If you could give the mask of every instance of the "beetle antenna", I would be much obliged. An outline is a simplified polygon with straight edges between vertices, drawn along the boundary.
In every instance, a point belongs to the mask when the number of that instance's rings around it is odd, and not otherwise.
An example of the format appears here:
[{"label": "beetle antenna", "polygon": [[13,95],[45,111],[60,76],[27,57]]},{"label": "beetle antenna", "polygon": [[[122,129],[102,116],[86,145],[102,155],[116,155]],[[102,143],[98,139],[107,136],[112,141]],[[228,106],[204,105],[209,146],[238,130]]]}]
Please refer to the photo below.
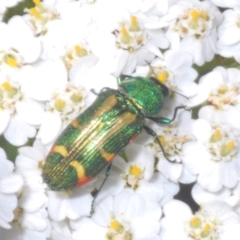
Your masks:
[{"label": "beetle antenna", "polygon": [[[156,79],[157,77],[154,72],[153,68],[149,62],[145,60],[145,61],[149,67],[151,72],[150,71],[150,75],[152,73],[155,77]],[[190,99],[184,95],[172,90],[170,90],[170,91],[183,97],[187,99],[188,100]]]},{"label": "beetle antenna", "polygon": [[172,90],[170,91],[181,96],[187,99],[188,101],[189,99],[189,98],[182,94]]}]

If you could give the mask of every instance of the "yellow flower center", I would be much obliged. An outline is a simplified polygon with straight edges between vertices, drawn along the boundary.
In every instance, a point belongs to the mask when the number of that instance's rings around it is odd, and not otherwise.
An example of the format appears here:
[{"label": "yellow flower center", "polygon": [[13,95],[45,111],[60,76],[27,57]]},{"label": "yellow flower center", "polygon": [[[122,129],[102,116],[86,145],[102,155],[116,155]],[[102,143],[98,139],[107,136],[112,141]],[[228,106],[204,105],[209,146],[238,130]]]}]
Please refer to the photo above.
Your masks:
[{"label": "yellow flower center", "polygon": [[204,227],[202,232],[201,233],[201,237],[203,238],[207,238],[205,237],[209,236],[209,234],[211,234],[212,227],[211,226],[209,223],[206,223]]},{"label": "yellow flower center", "polygon": [[229,141],[226,145],[222,146],[221,152],[221,156],[224,156],[222,157],[229,155],[231,151],[232,151],[235,146],[235,142],[233,141]]},{"label": "yellow flower center", "polygon": [[86,49],[79,46],[80,45],[75,45],[77,46],[74,46],[74,49],[78,56],[82,56],[80,57],[87,55],[87,53]]},{"label": "yellow flower center", "polygon": [[135,32],[140,31],[141,30],[138,23],[138,20],[136,16],[131,16],[131,20],[130,18],[131,24],[129,30]]},{"label": "yellow flower center", "polygon": [[76,93],[72,95],[70,99],[73,101],[71,102],[78,103],[81,101],[82,101],[83,97],[81,93]]},{"label": "yellow flower center", "polygon": [[161,73],[157,75],[157,79],[162,83],[165,83],[167,80],[169,75],[167,71],[161,71]]},{"label": "yellow flower center", "polygon": [[134,165],[135,166],[131,166],[130,170],[130,174],[135,176],[139,176],[142,172],[142,171],[138,166]]},{"label": "yellow flower center", "polygon": [[18,63],[14,55],[10,54],[6,54],[4,57],[4,61],[11,67],[17,67],[18,65]]},{"label": "yellow flower center", "polygon": [[111,228],[116,231],[119,232],[123,232],[124,229],[123,225],[122,225],[116,220],[112,220],[110,223],[110,228]]},{"label": "yellow flower center", "polygon": [[64,109],[66,105],[65,101],[61,99],[57,99],[55,102],[55,108],[60,112],[62,112]]},{"label": "yellow flower center", "polygon": [[193,19],[198,19],[200,16],[200,12],[195,10],[192,10],[190,14]]},{"label": "yellow flower center", "polygon": [[211,137],[210,142],[212,142],[213,143],[218,141],[221,140],[222,136],[221,131],[218,129],[216,129]]},{"label": "yellow flower center", "polygon": [[194,228],[198,228],[201,227],[202,222],[200,218],[197,217],[193,217],[190,221],[190,227]]},{"label": "yellow flower center", "polygon": [[2,84],[2,88],[6,91],[9,97],[12,97],[17,94],[18,90],[18,89],[14,87],[8,82],[3,82]]},{"label": "yellow flower center", "polygon": [[34,7],[35,8],[30,8],[29,11],[30,14],[40,20],[41,18],[42,20],[42,16],[40,12]]},{"label": "yellow flower center", "polygon": [[228,91],[228,87],[225,85],[223,86],[221,86],[218,90],[219,95],[220,94],[224,94]]},{"label": "yellow flower center", "polygon": [[122,27],[120,30],[121,35],[121,39],[122,43],[127,44],[129,44],[131,41],[132,40],[131,37],[125,27]]},{"label": "yellow flower center", "polygon": [[161,144],[164,144],[165,142],[165,138],[163,136],[159,136],[158,138]]},{"label": "yellow flower center", "polygon": [[39,0],[33,0],[34,4],[39,7],[41,6],[41,1]]}]

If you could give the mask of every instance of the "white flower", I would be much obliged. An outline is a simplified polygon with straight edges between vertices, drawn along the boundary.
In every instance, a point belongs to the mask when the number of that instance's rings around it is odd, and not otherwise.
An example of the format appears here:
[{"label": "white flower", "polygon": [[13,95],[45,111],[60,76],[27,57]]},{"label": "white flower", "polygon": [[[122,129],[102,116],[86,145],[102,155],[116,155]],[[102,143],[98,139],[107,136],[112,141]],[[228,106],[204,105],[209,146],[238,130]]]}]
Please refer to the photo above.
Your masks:
[{"label": "white flower", "polygon": [[16,209],[18,202],[16,194],[21,188],[23,184],[23,180],[20,174],[18,174],[13,172],[14,168],[14,166],[12,162],[8,160],[7,161],[6,155],[3,149],[1,147],[0,149],[0,202],[0,226],[4,228],[11,228],[10,224],[9,224],[14,218],[14,212],[13,214],[14,209]]},{"label": "white flower", "polygon": [[126,147],[124,151],[129,162],[127,164],[124,170],[123,177],[128,185],[132,187],[131,188],[135,189],[139,187],[139,183],[141,186],[141,179],[150,180],[153,175],[154,171],[154,158],[145,147],[132,143]]},{"label": "white flower", "polygon": [[77,86],[71,83],[68,83],[65,89],[57,89],[53,91],[51,99],[47,102],[46,109],[46,113],[42,124],[40,128],[37,137],[44,143],[42,144],[47,144],[53,141],[68,123],[76,117],[81,111],[84,105],[85,91],[82,86]]},{"label": "white flower", "polygon": [[24,17],[26,21],[31,27],[35,33],[36,35],[43,34],[47,31],[47,24],[51,21],[53,21],[59,18],[58,12],[51,6],[39,0],[33,0],[34,4],[35,2],[35,7],[29,9],[25,9],[28,14],[27,13]]},{"label": "white flower", "polygon": [[205,102],[209,104],[201,108],[199,112],[199,117],[207,120],[211,122],[222,124],[228,124],[233,127],[240,129],[240,93],[239,89],[240,79],[240,70],[233,68],[225,69],[221,67],[217,67],[211,72],[202,77],[199,82],[199,90],[196,96],[190,100],[189,107],[198,105]]},{"label": "white flower", "polygon": [[[221,24],[218,29],[219,40],[218,43],[218,53],[223,56],[226,57],[233,57],[237,60],[236,61],[240,62],[240,56],[239,52],[240,46],[240,41],[239,34],[240,30],[239,26],[240,22],[239,17],[240,19],[240,8],[236,8],[232,9],[229,9],[223,12],[223,16],[224,18]],[[240,3],[238,2],[239,7],[240,7]],[[229,1],[226,2],[229,3]]]},{"label": "white flower", "polygon": [[[18,146],[27,142],[28,138],[31,138],[35,136],[36,132],[35,126],[41,123],[43,114],[43,105],[30,98],[30,96],[24,87],[23,83],[25,78],[25,74],[29,72],[29,64],[37,60],[40,54],[41,47],[39,39],[35,38],[30,30],[21,17],[16,16],[11,18],[8,24],[2,23],[0,25],[2,36],[0,42],[0,116],[1,122],[0,133],[4,133],[5,138],[12,144]],[[35,77],[32,74],[31,79]]]},{"label": "white flower", "polygon": [[169,22],[169,26],[166,35],[169,40],[171,44],[171,48],[175,50],[179,49],[185,51],[189,52],[193,57],[195,63],[199,65],[203,65],[207,61],[211,61],[216,53],[217,35],[217,28],[221,21],[221,14],[219,10],[209,1],[204,1],[191,0],[187,1],[179,1],[174,5],[171,6],[168,14],[163,17],[161,21],[165,22]]},{"label": "white flower", "polygon": [[19,198],[19,207],[27,211],[31,212],[35,212],[46,205],[47,201],[46,190],[46,186],[43,182],[41,174],[42,174],[42,166],[45,159],[45,153],[40,150],[34,146],[35,147],[28,147],[27,146],[19,148],[19,155],[17,156],[15,161],[17,169],[24,177],[24,185],[21,194]]},{"label": "white flower", "polygon": [[193,133],[197,139],[197,142],[186,143],[183,147],[184,156],[183,161],[186,168],[193,174],[198,175],[198,183],[205,189],[212,192],[219,191],[224,186],[230,188],[234,187],[240,179],[240,164],[239,160],[240,155],[239,146],[239,131],[231,129],[224,125],[218,125],[216,124],[211,126],[210,123],[202,119],[198,119],[193,124]]},{"label": "white flower", "polygon": [[239,236],[240,232],[240,220],[239,216],[235,213],[227,203],[218,201],[214,201],[206,203],[202,205],[200,210],[194,214],[192,214],[190,209],[185,203],[175,200],[173,200],[165,205],[163,210],[165,217],[161,220],[162,225],[162,229],[160,234],[161,240],[170,239],[204,239],[208,240],[213,239],[230,239],[237,240]]},{"label": "white flower", "polygon": [[232,194],[229,198],[228,200],[227,198],[227,203],[228,201],[230,205],[234,207],[235,210],[238,214],[240,217],[240,184],[238,181],[238,183],[232,190]]},{"label": "white flower", "polygon": [[[114,4],[125,8],[127,9],[132,13],[142,12],[150,16],[151,15],[155,15],[160,16],[166,14],[168,10],[169,6],[174,1],[164,0],[163,0],[160,2],[157,0],[133,0],[129,2],[128,0],[121,0],[117,1],[114,1]],[[100,4],[103,2],[108,3],[112,3],[112,1],[110,0],[107,1],[105,0],[100,1],[99,0],[95,2],[97,3],[100,2]]]},{"label": "white flower", "polygon": [[121,192],[125,186],[126,185],[126,181],[122,176],[123,173],[126,168],[126,161],[119,156],[116,156],[113,160],[110,172],[110,174],[108,173],[106,168],[97,176],[96,177],[95,182],[93,179],[93,184],[95,189],[99,189],[107,175],[109,174],[109,175],[101,190],[102,191],[99,191],[96,200],[95,198],[95,203],[93,207],[93,211],[94,210],[99,207],[98,206],[98,202],[99,202],[104,198],[110,195],[115,195]]},{"label": "white flower", "polygon": [[[109,70],[109,66],[107,66],[94,55],[90,55],[82,58],[78,60],[74,66],[69,70],[69,77],[71,82],[77,85],[81,85],[85,87],[87,94],[85,101],[86,101],[86,107],[90,106],[96,98],[96,95],[97,94],[101,93],[101,90],[107,87],[109,88],[116,89],[118,88],[117,79],[113,76],[111,75]],[[91,90],[95,90],[95,94],[89,91]]]},{"label": "white flower", "polygon": [[[166,126],[162,126],[154,124],[152,127],[158,136],[158,140],[157,139],[153,139],[148,143],[148,147],[154,155],[158,158],[157,169],[168,179],[175,182],[179,179],[182,174],[183,168],[182,164],[179,164],[184,157],[184,153],[182,152],[182,148],[185,144],[193,139],[190,126],[192,121],[191,119],[190,112],[184,111],[178,115],[177,120],[170,124]],[[171,161],[176,160],[176,163],[172,163],[165,159],[164,153],[162,151],[160,147],[158,141],[162,144],[164,150],[166,155]]]},{"label": "white flower", "polygon": [[69,225],[69,221],[65,220],[57,222],[51,221],[52,228],[51,235],[51,240],[70,240],[74,239],[73,234],[73,232]]},{"label": "white flower", "polygon": [[[168,47],[168,42],[164,36],[163,32],[159,29],[158,31],[151,29],[151,24],[147,23],[148,17],[143,14],[131,14],[125,9],[118,6],[110,5],[98,6],[96,15],[97,23],[97,30],[92,33],[90,37],[90,46],[94,54],[102,61],[109,65],[110,70],[117,76],[121,73],[126,74],[131,74],[137,65],[146,65],[145,61],[149,61],[153,59],[155,55],[161,57],[162,55],[159,49],[160,48],[164,49]],[[108,49],[108,51],[104,50]]]},{"label": "white flower", "polygon": [[69,191],[56,192],[48,190],[48,202],[47,209],[48,207],[49,216],[55,221],[60,221],[65,219],[66,217],[73,220],[79,218],[83,216],[89,216],[91,208],[92,198],[90,191],[84,186],[80,186],[82,187],[76,187],[73,189]]},{"label": "white flower", "polygon": [[215,4],[217,6],[224,8],[234,8],[232,9],[239,7],[240,7],[240,2],[237,0],[211,0],[211,2]]},{"label": "white flower", "polygon": [[51,230],[50,225],[50,223],[47,216],[47,211],[44,207],[38,211],[31,212],[25,211],[25,209],[20,208],[15,211],[15,219],[13,223],[12,222],[12,227],[11,231],[6,232],[6,230],[4,231],[3,232],[0,228],[1,240],[16,239],[36,239],[47,240],[50,235]]},{"label": "white flower", "polygon": [[195,202],[200,205],[200,204],[209,202],[210,201],[218,200],[222,200],[224,201],[229,199],[231,194],[231,190],[229,188],[223,187],[222,188],[222,189],[216,192],[211,192],[201,187],[201,185],[197,183],[195,183],[192,189],[191,194]]},{"label": "white flower", "polygon": [[[160,229],[159,219],[161,215],[161,209],[159,205],[151,201],[146,200],[139,194],[137,194],[129,190],[124,190],[113,199],[109,197],[102,201],[101,204],[92,217],[92,221],[88,221],[86,220],[80,221],[80,225],[76,223],[77,231],[77,239],[81,239],[81,236],[85,236],[86,240],[94,239],[105,239],[106,237],[114,239],[120,238],[127,239],[131,238],[136,239],[155,239]],[[86,236],[85,234],[88,229],[90,225],[94,227]],[[93,220],[97,225],[92,222]]]},{"label": "white flower", "polygon": [[42,104],[35,101],[29,97],[19,80],[21,80],[21,76],[20,79],[12,80],[11,77],[5,77],[0,80],[0,121],[1,125],[0,129],[0,133],[3,133],[4,137],[12,144],[18,146],[26,143],[29,137],[34,137],[36,133],[36,128],[32,125],[39,125],[42,121],[44,111]]},{"label": "white flower", "polygon": [[18,208],[15,213],[15,220],[13,226],[13,232],[19,235],[30,238],[36,235],[42,239],[46,239],[50,234],[50,223],[48,217],[48,213],[46,209],[47,200],[46,191],[46,185],[43,183],[41,174],[42,172],[41,167],[45,158],[45,152],[40,149],[36,147],[36,143],[34,143],[34,147],[27,147],[27,146],[19,148],[19,154],[16,159],[16,165],[19,172],[23,175],[24,181],[24,185],[19,196],[19,201]]},{"label": "white flower", "polygon": [[40,41],[38,38],[34,37],[32,32],[30,28],[26,24],[20,16],[15,16],[9,20],[8,24],[1,22],[0,25],[1,36],[0,43],[0,63],[1,75],[18,74],[24,67],[24,65],[31,63],[37,60],[40,55],[41,47]]}]

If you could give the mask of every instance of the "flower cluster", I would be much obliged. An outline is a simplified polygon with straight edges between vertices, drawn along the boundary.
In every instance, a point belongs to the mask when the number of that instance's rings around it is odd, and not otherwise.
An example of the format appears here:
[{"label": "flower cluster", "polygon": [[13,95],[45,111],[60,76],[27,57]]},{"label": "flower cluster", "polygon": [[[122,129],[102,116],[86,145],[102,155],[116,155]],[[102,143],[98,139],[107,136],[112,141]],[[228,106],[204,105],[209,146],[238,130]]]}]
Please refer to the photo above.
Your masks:
[{"label": "flower cluster", "polygon": [[[212,0],[130,0],[33,0],[33,7],[25,8],[23,16],[13,16],[6,22],[0,21],[0,220],[0,232],[1,240],[11,239],[16,240],[32,239],[41,240],[105,240],[117,240],[218,239],[238,239],[240,234],[240,70],[234,67],[240,63],[240,1]],[[107,88],[119,90],[116,78],[121,75],[129,75],[135,77],[152,78],[169,89],[169,97],[162,100],[163,105],[158,115],[146,116],[144,129],[112,162],[111,169],[104,170],[83,186],[64,191],[52,191],[42,178],[43,168],[51,148],[61,132]],[[180,192],[180,185],[193,184],[191,194],[199,209],[194,212],[186,203],[172,199]],[[24,0],[13,0],[0,2],[0,19],[3,19],[9,8]],[[93,144],[107,160],[116,154],[105,151],[93,138]],[[83,175],[88,165],[75,160],[78,174]],[[215,64],[219,58],[223,63],[227,58],[232,58],[231,65]],[[62,156],[68,154],[64,145],[57,149]],[[132,98],[128,104],[139,106]],[[18,153],[11,159],[13,148]],[[74,123],[82,131],[82,125]],[[204,68],[212,64],[215,68]],[[92,121],[88,116],[84,121]],[[169,124],[161,125],[164,120]],[[147,113],[144,108],[141,114]],[[115,132],[122,130],[116,127]],[[79,136],[74,136],[77,142]],[[96,128],[93,135],[98,133]]]}]

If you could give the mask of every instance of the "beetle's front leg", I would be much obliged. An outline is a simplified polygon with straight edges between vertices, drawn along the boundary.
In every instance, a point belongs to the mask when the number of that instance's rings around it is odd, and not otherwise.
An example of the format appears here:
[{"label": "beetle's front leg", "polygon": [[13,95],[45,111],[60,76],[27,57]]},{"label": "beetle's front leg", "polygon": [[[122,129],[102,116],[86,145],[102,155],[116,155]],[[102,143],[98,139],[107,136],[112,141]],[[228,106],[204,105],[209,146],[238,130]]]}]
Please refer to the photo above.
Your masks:
[{"label": "beetle's front leg", "polygon": [[105,87],[101,89],[99,93],[97,93],[95,89],[90,89],[91,92],[96,95],[99,95],[103,92],[111,88]]},{"label": "beetle's front leg", "polygon": [[172,119],[170,119],[162,117],[147,117],[147,118],[152,120],[153,121],[157,123],[165,124],[169,124],[175,120],[177,115],[177,113],[179,109],[182,109],[189,110],[185,107],[187,106],[179,106],[174,109],[174,113]]}]

